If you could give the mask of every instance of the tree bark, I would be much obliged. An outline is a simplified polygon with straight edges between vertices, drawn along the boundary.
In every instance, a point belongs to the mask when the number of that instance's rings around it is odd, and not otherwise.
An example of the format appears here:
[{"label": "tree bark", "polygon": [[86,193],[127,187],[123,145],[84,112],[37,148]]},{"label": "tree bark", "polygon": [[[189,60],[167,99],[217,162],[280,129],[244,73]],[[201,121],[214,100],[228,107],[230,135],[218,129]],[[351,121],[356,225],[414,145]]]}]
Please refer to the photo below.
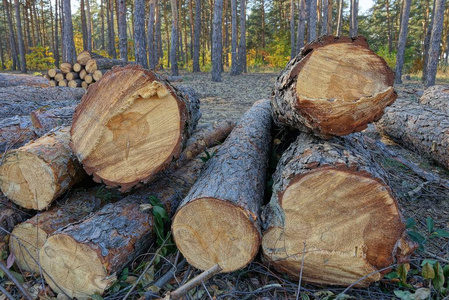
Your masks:
[{"label": "tree bark", "polygon": [[212,50],[211,54],[212,62],[212,81],[217,82],[221,82],[222,62],[222,53],[223,49],[222,44],[222,29],[221,31],[222,26],[223,6],[223,0],[215,0],[214,9],[213,25],[212,38]]},{"label": "tree bark", "polygon": [[[311,132],[323,138],[345,135],[365,129],[368,123],[378,120],[382,116],[384,108],[395,100],[397,96],[393,88],[394,74],[383,59],[370,50],[364,36],[353,39],[346,37],[325,36],[312,43],[308,44],[296,58],[290,62],[278,78],[273,92],[272,105],[275,122],[280,125],[285,125],[307,132]],[[344,58],[338,53],[346,53]],[[338,65],[338,71],[334,68]],[[375,80],[376,84],[372,84]]]},{"label": "tree bark", "polygon": [[76,55],[74,42],[73,35],[73,27],[72,20],[71,7],[70,0],[63,0],[64,25],[63,28],[63,39],[64,49],[63,62],[65,62],[73,64],[76,59]]},{"label": "tree bark", "polygon": [[128,60],[128,47],[127,43],[128,37],[127,39],[126,17],[126,7],[125,0],[117,0],[118,4],[117,8],[118,14],[118,25],[119,39],[119,43],[120,59],[125,62],[129,61]]},{"label": "tree bark", "polygon": [[25,54],[25,46],[23,37],[22,32],[22,26],[21,22],[20,9],[19,0],[14,0],[15,12],[16,21],[17,27],[17,36],[19,49],[20,61],[20,66],[21,72],[26,74],[27,72]]},{"label": "tree bark", "polygon": [[337,36],[341,36],[342,35],[343,17],[343,12],[344,0],[339,0],[338,16],[337,27]]},{"label": "tree bark", "polygon": [[16,115],[16,116],[0,119],[0,151],[2,154],[11,149],[19,147],[33,139],[38,137],[33,128],[31,124],[30,116],[22,116]]},{"label": "tree bark", "polygon": [[[138,66],[128,66],[123,68],[117,67],[108,73],[95,85],[90,88],[81,105],[77,107],[73,120],[72,131],[72,148],[88,173],[93,175],[95,181],[101,181],[110,186],[121,186],[122,190],[127,190],[142,181],[146,182],[158,172],[164,169],[174,159],[178,158],[187,139],[195,127],[200,116],[199,109],[199,102],[192,90],[180,92],[157,75]],[[104,105],[109,106],[108,110],[104,111]],[[120,89],[120,93],[116,93],[116,89]],[[103,155],[108,152],[112,155]]]},{"label": "tree bark", "polygon": [[20,206],[28,209],[41,210],[45,209],[58,197],[64,193],[83,178],[85,174],[81,166],[72,154],[69,146],[70,136],[69,127],[65,127],[55,131],[53,131],[33,142],[25,145],[18,149],[10,151],[5,155],[3,164],[0,167],[0,188],[7,197]]},{"label": "tree bark", "polygon": [[16,70],[18,66],[17,55],[16,46],[16,42],[13,24],[12,22],[11,13],[10,13],[8,0],[3,0],[3,5],[7,19],[8,23],[9,31],[9,37],[11,54],[12,66],[12,70]]},{"label": "tree bark", "polygon": [[240,0],[240,33],[239,52],[238,50],[239,56],[239,74],[248,72],[247,71],[247,65],[246,44],[246,0]]},{"label": "tree bark", "polygon": [[193,60],[193,72],[200,72],[200,66],[199,61],[200,53],[200,49],[201,25],[201,0],[195,0],[195,20],[194,31]]},{"label": "tree bark", "polygon": [[364,146],[362,134],[358,134],[326,141],[301,133],[284,153],[281,158],[274,176],[273,192],[272,197],[263,214],[263,226],[265,230],[262,241],[263,255],[269,265],[284,273],[297,278],[301,272],[303,281],[319,284],[348,286],[361,279],[355,286],[364,287],[380,279],[391,270],[389,266],[393,265],[397,256],[401,262],[406,261],[416,246],[406,239],[405,227],[397,203],[385,180],[385,173],[374,161]]},{"label": "tree bark", "polygon": [[171,3],[172,21],[171,33],[170,52],[170,58],[171,70],[172,76],[177,76],[179,75],[178,68],[177,56],[178,44],[178,12],[176,0],[171,0],[170,3]]},{"label": "tree bark", "polygon": [[357,20],[358,16],[358,0],[350,0],[351,2],[350,1],[351,6],[350,7],[350,31],[349,36],[352,37],[356,37],[358,33],[358,24]]},{"label": "tree bark", "polygon": [[[61,126],[70,126],[72,122],[73,115],[77,106],[73,105],[69,106],[54,108],[43,107],[33,111],[30,114],[31,122],[35,133],[41,136],[48,132],[54,128]],[[81,80],[78,80],[80,87],[81,83]]]},{"label": "tree bark", "polygon": [[156,21],[155,28],[156,26],[155,38],[156,50],[157,48],[156,55],[157,53],[156,60],[156,65],[161,69],[163,69],[163,63],[159,63],[160,59],[164,58],[163,57],[162,43],[161,28],[161,21],[160,4],[158,0],[156,0]]},{"label": "tree bark", "polygon": [[314,41],[317,37],[317,32],[316,28],[317,24],[317,1],[313,0],[309,0],[309,11],[308,30],[308,42]]},{"label": "tree bark", "polygon": [[146,56],[147,50],[147,38],[145,32],[145,0],[135,0],[134,3],[135,7],[134,8],[134,41],[135,59],[136,63],[141,65],[145,68],[148,68],[147,55]]},{"label": "tree bark", "polygon": [[100,10],[101,28],[100,36],[101,46],[101,50],[105,50],[105,30],[104,13],[104,1],[106,0],[100,0]]},{"label": "tree bark", "polygon": [[432,159],[446,168],[449,168],[449,119],[446,113],[436,109],[422,105],[412,103],[406,100],[398,100],[395,104],[385,110],[385,114],[376,125],[378,129],[389,135],[392,139],[421,154]]},{"label": "tree bark", "polygon": [[87,13],[87,50],[90,52],[92,52],[92,19],[91,15],[90,6],[89,0],[85,0],[86,7]]},{"label": "tree bark", "polygon": [[401,24],[400,33],[398,43],[398,48],[396,57],[395,82],[397,84],[402,84],[402,71],[404,62],[405,50],[408,28],[409,17],[411,4],[411,0],[404,0],[403,5],[402,17]]},{"label": "tree bark", "polygon": [[[237,43],[238,34],[237,25],[237,0],[231,0],[231,65],[231,70],[230,75],[233,76],[238,75],[238,71],[239,67],[238,65],[239,61],[238,62]],[[199,58],[199,50],[198,52],[198,60]]]},{"label": "tree bark", "polygon": [[295,32],[296,34],[295,27],[295,2],[294,0],[290,0],[290,40],[291,48],[290,59],[292,59],[295,55],[296,57],[296,47]]},{"label": "tree bark", "polygon": [[[327,35],[329,34],[328,29],[328,14],[329,4],[329,0],[322,0],[322,10],[321,10],[323,17],[322,15],[321,26],[321,34],[319,35]],[[332,34],[331,32],[330,34]]]},{"label": "tree bark", "polygon": [[157,62],[156,58],[157,56],[156,52],[157,50],[155,46],[155,14],[155,6],[156,4],[154,0],[149,2],[149,16],[148,27],[148,42],[149,66],[150,70],[155,70],[156,68]]},{"label": "tree bark", "polygon": [[0,252],[7,253],[8,249],[8,242],[10,241],[10,237],[9,233],[13,230],[14,226],[24,221],[28,218],[32,216],[30,213],[26,212],[22,209],[19,208],[5,197],[5,196],[0,193]]},{"label": "tree bark", "polygon": [[124,60],[105,58],[93,58],[89,60],[88,60],[85,66],[85,68],[86,72],[91,74],[93,73],[97,70],[105,70],[110,69],[115,66],[124,66],[128,64],[128,62],[122,61]]},{"label": "tree bark", "polygon": [[430,17],[430,21],[427,28],[426,34],[424,39],[423,64],[422,82],[425,83],[427,79],[427,75],[428,71],[427,69],[428,63],[429,53],[431,34],[432,31],[434,20],[436,3],[435,0],[432,2],[434,3],[431,16]]},{"label": "tree bark", "polygon": [[440,110],[449,115],[449,86],[445,85],[436,85],[426,89],[423,94],[419,100],[421,104]]},{"label": "tree bark", "polygon": [[85,8],[85,2],[84,0],[80,0],[80,9],[81,25],[83,40],[83,50],[86,51],[87,51],[88,46],[87,43],[87,26]]},{"label": "tree bark", "polygon": [[305,35],[305,22],[307,18],[307,11],[306,0],[300,0],[300,6],[298,18],[297,38],[296,45],[296,49],[295,56],[299,53],[301,48],[304,47]]},{"label": "tree bark", "polygon": [[[173,235],[178,248],[190,264],[197,268],[205,270],[216,264],[220,265],[224,273],[237,270],[250,263],[257,253],[260,245],[260,227],[258,214],[262,204],[265,184],[265,173],[268,161],[271,122],[270,105],[268,100],[263,100],[255,103],[251,109],[244,115],[239,123],[208,164],[186,197],[180,205],[173,219],[172,228]],[[240,180],[246,177],[250,180]]]},{"label": "tree bark", "polygon": [[58,3],[60,3],[59,0],[55,0],[55,47],[54,51],[55,65],[58,69],[59,67],[59,62],[60,58],[59,49],[59,14]]},{"label": "tree bark", "polygon": [[445,4],[445,0],[435,0],[435,12],[434,19],[430,41],[430,45],[428,57],[427,70],[427,74],[425,84],[426,87],[433,86],[435,82],[436,75],[439,58],[441,38],[442,33],[444,16]]},{"label": "tree bark", "polygon": [[115,41],[114,26],[114,8],[113,10],[114,4],[114,0],[105,0],[107,1],[107,5],[108,35],[108,54],[115,59],[116,59]]},{"label": "tree bark", "polygon": [[[2,73],[4,74],[0,74],[0,88],[4,88],[20,86],[33,87],[48,87],[49,85],[48,80],[43,77],[39,76],[23,75],[8,74]],[[1,96],[1,91],[0,94]]]}]

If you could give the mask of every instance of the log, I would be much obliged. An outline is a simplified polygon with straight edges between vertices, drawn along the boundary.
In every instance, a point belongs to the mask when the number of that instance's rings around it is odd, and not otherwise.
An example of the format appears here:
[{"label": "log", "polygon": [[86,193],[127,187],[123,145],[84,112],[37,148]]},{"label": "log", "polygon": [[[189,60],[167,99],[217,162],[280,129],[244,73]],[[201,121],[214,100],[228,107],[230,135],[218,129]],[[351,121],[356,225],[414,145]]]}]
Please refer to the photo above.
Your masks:
[{"label": "log", "polygon": [[437,109],[441,110],[447,114],[449,114],[449,85],[436,85],[430,87],[426,89],[421,97],[420,96],[419,102],[424,105]]},{"label": "log", "polygon": [[68,82],[68,86],[73,88],[80,87],[81,87],[82,80],[80,79],[74,79],[76,80],[71,80]]},{"label": "log", "polygon": [[[77,189],[68,196],[47,211],[43,212],[23,223],[16,226],[13,231],[13,238],[11,239],[10,250],[15,256],[15,263],[23,270],[39,273],[39,269],[35,261],[39,257],[34,253],[38,253],[50,235],[56,231],[66,226],[71,223],[78,222],[105,204],[98,196],[98,186],[87,190],[81,189]],[[170,170],[161,175],[153,182],[149,185],[136,191],[131,197],[135,198],[146,199],[150,196],[157,197],[165,207],[169,216],[173,216],[176,209],[180,202],[186,195],[198,176],[204,163],[197,157],[191,157],[178,169]],[[192,137],[198,144],[197,148],[206,149],[206,145],[200,141],[216,139],[210,146],[217,144],[224,140],[231,130],[231,128],[218,127],[214,131],[209,127],[194,133]],[[216,148],[212,148],[211,153]]]},{"label": "log", "polygon": [[51,80],[50,79],[49,84],[51,87],[56,87],[57,85],[57,81],[53,80]]},{"label": "log", "polygon": [[44,107],[31,112],[30,114],[32,125],[34,128],[34,132],[40,136],[41,136],[53,129],[60,126],[70,126],[72,122],[73,115],[75,111],[75,105],[71,105],[73,106],[69,106],[58,108],[52,108]]},{"label": "log", "polygon": [[73,66],[73,70],[74,72],[78,72],[79,73],[83,68],[83,66],[79,63],[75,63]]},{"label": "log", "polygon": [[95,81],[96,81],[100,80],[107,71],[108,70],[97,70],[93,72],[92,76]]},{"label": "log", "polygon": [[154,73],[137,66],[119,67],[108,73],[96,84],[91,87],[76,110],[73,120],[71,132],[72,139],[71,147],[88,174],[93,175],[94,181],[101,181],[110,186],[121,186],[122,191],[126,191],[140,182],[148,182],[155,174],[168,166],[171,161],[178,158],[188,138],[195,128],[200,116],[199,102],[193,90],[182,89],[182,92],[160,78]]},{"label": "log", "polygon": [[65,79],[65,75],[63,73],[59,73],[57,74],[56,74],[54,78],[55,78],[55,79],[59,84],[59,82],[64,80]]},{"label": "log", "polygon": [[0,88],[0,118],[10,117],[15,115],[19,116],[28,115],[33,111],[42,107],[47,107],[54,108],[74,105],[78,104],[85,93],[83,90],[74,88],[65,88],[61,87],[49,88],[23,87],[13,87],[9,88]]},{"label": "log", "polygon": [[103,57],[101,58],[93,58],[87,61],[85,68],[88,73],[92,73],[96,71],[97,70],[103,70],[110,69],[115,66],[124,66],[131,63],[122,60],[116,59],[112,59]]},{"label": "log", "polygon": [[64,79],[58,82],[58,86],[66,87],[68,86],[68,82],[67,79]]},{"label": "log", "polygon": [[68,81],[72,80],[79,79],[79,73],[75,72],[70,72],[66,74],[65,77]]},{"label": "log", "polygon": [[4,154],[5,151],[10,149],[19,147],[33,139],[38,137],[32,126],[30,116],[13,116],[15,117],[5,118],[0,120],[0,154]]},{"label": "log", "polygon": [[9,74],[1,73],[0,76],[0,88],[20,86],[37,87],[48,87],[49,85],[49,81],[44,78],[40,76],[23,75],[13,74]]},{"label": "log", "polygon": [[83,81],[81,83],[81,87],[85,90],[87,90],[89,85],[87,82]]},{"label": "log", "polygon": [[449,115],[440,110],[423,105],[413,103],[407,100],[398,99],[395,104],[385,110],[385,114],[376,124],[378,129],[389,136],[395,141],[433,160],[444,167],[449,169]]},{"label": "log", "polygon": [[61,73],[61,70],[59,69],[53,68],[55,69],[49,69],[47,72],[47,73],[50,78],[53,78],[57,75],[55,74]]},{"label": "log", "polygon": [[60,64],[60,69],[63,74],[66,74],[73,71],[72,64],[64,62]]},{"label": "log", "polygon": [[80,64],[85,66],[90,59],[95,58],[104,58],[104,57],[98,54],[89,52],[90,51],[82,51],[77,57],[77,62]]},{"label": "log", "polygon": [[297,279],[302,270],[302,281],[319,284],[348,286],[361,279],[355,286],[364,287],[381,279],[395,261],[396,257],[405,262],[416,246],[406,238],[405,229],[397,203],[385,180],[386,174],[374,161],[361,142],[362,134],[356,134],[343,138],[337,138],[327,141],[321,140],[302,132],[283,154],[275,171],[272,197],[263,214],[263,226],[265,230],[262,241],[263,256],[270,266]]},{"label": "log", "polygon": [[79,75],[80,79],[84,79],[87,74],[88,74],[86,70],[84,69],[82,69],[79,73]]},{"label": "log", "polygon": [[77,160],[73,156],[69,146],[70,136],[69,127],[63,127],[48,134],[19,148],[6,153],[3,163],[0,167],[0,188],[6,196],[19,206],[29,209],[40,210],[46,209],[56,198],[64,193],[83,178],[85,174]]},{"label": "log", "polygon": [[230,135],[207,165],[185,199],[181,203],[173,219],[172,230],[174,239],[179,250],[191,265],[205,271],[217,263],[224,272],[230,272],[242,268],[251,262],[259,250],[261,236],[259,218],[259,211],[262,204],[265,187],[265,177],[269,152],[271,120],[270,100],[262,100],[255,103],[251,109],[245,113],[240,121]]},{"label": "log", "polygon": [[91,74],[86,74],[84,77],[84,81],[88,84],[94,83],[93,82],[93,78]]},{"label": "log", "polygon": [[333,136],[342,136],[365,129],[368,123],[378,120],[382,116],[384,108],[394,102],[397,96],[393,88],[394,74],[385,61],[369,48],[365,38],[361,36],[355,38],[324,36],[304,47],[298,56],[291,60],[276,81],[272,99],[273,118],[278,125],[285,125],[306,132],[311,132],[323,138],[329,138]]},{"label": "log", "polygon": [[7,253],[10,237],[9,233],[13,230],[14,226],[28,219],[31,215],[27,212],[22,209],[18,208],[15,204],[8,200],[5,196],[0,193],[0,253]]}]

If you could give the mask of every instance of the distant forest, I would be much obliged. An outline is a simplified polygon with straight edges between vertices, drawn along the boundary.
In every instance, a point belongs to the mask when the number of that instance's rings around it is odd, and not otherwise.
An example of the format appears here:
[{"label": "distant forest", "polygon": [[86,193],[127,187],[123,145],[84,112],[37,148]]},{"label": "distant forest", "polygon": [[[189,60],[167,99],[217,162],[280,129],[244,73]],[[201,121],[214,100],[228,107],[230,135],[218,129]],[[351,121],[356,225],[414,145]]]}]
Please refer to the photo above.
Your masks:
[{"label": "distant forest", "polygon": [[290,58],[298,53],[305,43],[326,34],[355,36],[362,33],[367,39],[372,49],[386,60],[399,75],[398,82],[401,74],[416,74],[427,80],[427,66],[432,78],[433,66],[439,64],[439,70],[446,72],[449,54],[449,10],[444,0],[377,0],[372,8],[363,14],[358,14],[358,0],[272,0],[80,0],[72,4],[79,9],[73,12],[71,0],[2,0],[0,7],[0,70],[44,70],[57,65],[62,61],[73,62],[77,54],[84,50],[96,52],[104,56],[137,62],[152,69],[169,69],[172,74],[177,75],[179,70],[212,72],[212,80],[221,81],[221,71],[229,71],[233,76],[245,72],[256,72],[278,70],[284,67]]}]

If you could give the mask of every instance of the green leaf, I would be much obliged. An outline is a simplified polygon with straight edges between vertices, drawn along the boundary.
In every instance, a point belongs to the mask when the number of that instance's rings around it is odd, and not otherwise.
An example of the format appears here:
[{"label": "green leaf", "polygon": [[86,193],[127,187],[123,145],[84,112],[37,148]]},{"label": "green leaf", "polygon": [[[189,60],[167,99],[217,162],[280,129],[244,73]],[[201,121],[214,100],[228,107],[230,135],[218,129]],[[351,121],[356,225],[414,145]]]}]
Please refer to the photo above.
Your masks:
[{"label": "green leaf", "polygon": [[387,279],[395,279],[399,278],[399,276],[397,272],[391,272],[383,276]]},{"label": "green leaf", "polygon": [[406,284],[408,271],[405,265],[403,264],[402,264],[398,266],[398,268],[397,272],[402,283]]},{"label": "green leaf", "polygon": [[435,289],[439,290],[444,286],[445,280],[443,270],[443,269],[438,261],[434,266],[435,276],[432,282],[433,282]]},{"label": "green leaf", "polygon": [[424,259],[421,264],[421,266],[423,266],[428,263],[429,264],[432,266],[436,264],[437,262],[437,260],[431,259]]},{"label": "green leaf", "polygon": [[5,275],[5,274],[1,269],[0,272],[0,278],[2,278],[3,279]]},{"label": "green leaf", "polygon": [[423,300],[427,299],[430,295],[431,292],[429,288],[420,288],[415,291],[414,299],[417,300]]},{"label": "green leaf", "polygon": [[97,294],[94,294],[90,296],[93,300],[103,300],[105,299],[101,296]]},{"label": "green leaf", "polygon": [[8,271],[12,274],[10,275],[14,276],[19,282],[20,283],[22,283],[20,284],[24,283],[24,279],[22,275],[21,274],[11,270]]},{"label": "green leaf", "polygon": [[429,217],[426,218],[427,229],[429,233],[432,233],[434,225],[434,221],[433,218]]},{"label": "green leaf", "polygon": [[447,265],[443,267],[443,273],[445,277],[449,278],[449,265]]},{"label": "green leaf", "polygon": [[439,229],[437,230],[436,230],[432,233],[430,237],[433,238],[440,237],[445,238],[449,238],[449,232],[445,230]]},{"label": "green leaf", "polygon": [[417,223],[416,222],[413,218],[408,218],[406,221],[406,229],[411,229],[415,227]]},{"label": "green leaf", "polygon": [[121,281],[125,281],[128,277],[129,273],[129,269],[127,268],[126,268],[122,271],[121,276],[119,279]]},{"label": "green leaf", "polygon": [[426,240],[426,238],[418,232],[416,231],[409,231],[407,232],[410,238],[414,241],[419,244],[419,250],[423,251],[424,249],[424,247],[423,246]]},{"label": "green leaf", "polygon": [[394,293],[399,299],[406,300],[414,300],[414,295],[408,291],[395,290]]},{"label": "green leaf", "polygon": [[435,272],[433,266],[428,263],[426,263],[422,268],[421,275],[422,275],[424,279],[433,279],[435,276]]}]

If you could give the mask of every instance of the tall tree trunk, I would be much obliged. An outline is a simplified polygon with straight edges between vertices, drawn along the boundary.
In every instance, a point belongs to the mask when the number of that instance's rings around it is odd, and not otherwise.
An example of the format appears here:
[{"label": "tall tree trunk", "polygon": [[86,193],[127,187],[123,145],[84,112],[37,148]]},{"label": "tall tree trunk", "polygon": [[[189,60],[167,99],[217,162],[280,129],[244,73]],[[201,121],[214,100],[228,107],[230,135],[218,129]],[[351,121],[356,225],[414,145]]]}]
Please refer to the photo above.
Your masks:
[{"label": "tall tree trunk", "polygon": [[231,71],[230,75],[235,76],[233,75],[238,75],[238,66],[237,45],[237,34],[238,36],[237,27],[237,0],[231,0],[231,61],[232,59]]},{"label": "tall tree trunk", "polygon": [[328,28],[327,30],[328,34],[332,35],[333,33],[332,27],[333,27],[332,17],[333,13],[333,0],[328,0],[328,22],[327,26]]},{"label": "tall tree trunk", "polygon": [[12,69],[15,70],[17,69],[18,65],[17,53],[16,48],[16,42],[12,20],[9,8],[9,4],[7,0],[3,0],[3,4],[8,23],[9,31],[9,37],[11,54],[12,62]]},{"label": "tall tree trunk", "polygon": [[193,0],[190,0],[189,3],[189,12],[190,30],[190,55],[193,61],[193,52],[194,34],[194,27],[193,8]]},{"label": "tall tree trunk", "polygon": [[436,0],[434,0],[434,3],[431,16],[430,21],[427,28],[427,32],[424,41],[424,52],[423,65],[423,69],[422,82],[425,83],[427,79],[428,69],[428,63],[430,44],[431,34],[433,26],[435,13]]},{"label": "tall tree trunk", "polygon": [[85,2],[84,0],[80,0],[80,5],[81,23],[82,28],[83,46],[83,50],[87,50],[88,46],[87,37],[87,26],[85,8]]},{"label": "tall tree trunk", "polygon": [[109,55],[113,57],[115,59],[117,58],[115,46],[115,42],[114,23],[114,0],[105,0],[109,2],[108,3],[107,15],[108,23],[108,49]]},{"label": "tall tree trunk", "polygon": [[50,22],[51,30],[51,41],[52,47],[51,47],[53,52],[54,52],[56,47],[55,42],[54,35],[55,37],[54,28],[54,19],[52,5],[51,0],[50,3],[50,12],[51,24]]},{"label": "tall tree trunk", "polygon": [[401,75],[402,77],[402,72],[404,61],[406,41],[407,37],[408,29],[409,16],[410,12],[411,0],[404,0],[403,5],[402,17],[401,24],[400,35],[399,35],[397,55],[396,56],[395,83],[402,84]]},{"label": "tall tree trunk", "polygon": [[385,0],[385,4],[387,16],[387,26],[388,44],[388,50],[390,54],[392,53],[393,49],[393,45],[392,28],[391,24],[392,22],[391,17],[389,4],[389,0]]},{"label": "tall tree trunk", "polygon": [[322,5],[322,14],[321,31],[321,35],[327,35],[328,33],[328,14],[329,4],[329,0],[323,0]]},{"label": "tall tree trunk", "polygon": [[290,58],[293,58],[296,54],[296,50],[295,31],[295,2],[294,0],[290,0],[290,37],[291,49]]},{"label": "tall tree trunk", "polygon": [[238,50],[239,58],[239,75],[243,72],[247,73],[247,66],[246,45],[246,0],[240,0],[240,33],[239,52]]},{"label": "tall tree trunk", "polygon": [[71,10],[71,5],[70,0],[63,0],[64,23],[63,29],[64,31],[63,38],[63,42],[65,50],[65,54],[63,57],[63,62],[74,63],[76,62],[76,55],[74,42],[73,35],[73,28]]},{"label": "tall tree trunk", "polygon": [[104,34],[105,30],[104,13],[104,0],[101,0],[100,5],[100,10],[101,28],[100,36],[101,42],[101,50],[105,50],[105,36]]},{"label": "tall tree trunk", "polygon": [[298,25],[297,32],[296,45],[296,49],[295,56],[299,53],[301,48],[304,47],[305,33],[305,22],[307,18],[307,11],[306,0],[300,0],[300,5],[298,17]]},{"label": "tall tree trunk", "polygon": [[14,0],[16,22],[17,26],[17,35],[19,48],[20,60],[20,68],[22,73],[27,73],[26,65],[25,52],[25,47],[22,33],[22,29],[20,11],[19,0]]},{"label": "tall tree trunk", "polygon": [[168,56],[167,63],[167,68],[170,68],[170,66],[171,60],[170,62],[171,56],[171,41],[169,29],[169,19],[167,15],[167,9],[164,7],[162,7],[163,11],[165,27],[166,38],[168,51],[167,52]]},{"label": "tall tree trunk", "polygon": [[162,46],[161,25],[161,19],[160,4],[158,0],[156,0],[156,10],[155,14],[156,20],[155,28],[156,26],[155,37],[156,53],[156,57],[155,61],[157,66],[159,65],[162,70],[163,68],[163,63],[159,64],[159,60],[164,57],[163,56]]},{"label": "tall tree trunk", "polygon": [[85,0],[86,7],[87,11],[87,50],[90,52],[92,52],[92,20],[90,8],[90,4],[89,0]]},{"label": "tall tree trunk", "polygon": [[145,68],[148,68],[147,57],[146,53],[147,45],[147,39],[145,33],[145,0],[134,0],[134,39],[135,59],[136,63],[141,65]]},{"label": "tall tree trunk", "polygon": [[[25,5],[25,13],[26,27],[27,37],[28,51],[30,51],[29,49],[30,47],[34,47],[33,42],[32,43],[33,38],[31,34],[30,27],[31,20],[29,12],[30,8],[30,1],[28,0],[26,0]],[[56,14],[58,13],[58,9],[56,7]]]},{"label": "tall tree trunk", "polygon": [[201,0],[195,0],[195,20],[194,31],[193,52],[193,72],[200,72],[199,58],[200,54],[200,48],[201,26]]},{"label": "tall tree trunk", "polygon": [[128,61],[127,37],[126,18],[126,7],[125,0],[118,0],[118,5],[117,9],[118,13],[118,23],[119,39],[119,43],[120,59],[126,62]]},{"label": "tall tree trunk", "polygon": [[350,15],[350,37],[356,37],[358,33],[358,24],[357,20],[358,12],[358,0],[351,0]]},{"label": "tall tree trunk", "polygon": [[223,5],[223,0],[215,0],[214,9],[213,25],[212,40],[212,51],[211,55],[212,59],[212,81],[217,82],[221,82],[222,60],[222,33],[221,29],[222,25]]},{"label": "tall tree trunk", "polygon": [[342,33],[343,13],[344,0],[339,0],[338,14],[337,29],[337,36],[341,36]]},{"label": "tall tree trunk", "polygon": [[[0,61],[1,63],[0,68],[1,70],[5,70],[6,69],[4,56],[3,43],[0,43]],[[2,29],[0,26],[0,39],[4,40]]]},{"label": "tall tree trunk", "polygon": [[147,35],[148,43],[149,65],[150,70],[155,70],[157,62],[156,57],[157,47],[155,47],[154,38],[154,31],[155,25],[154,27],[155,15],[155,2],[154,0],[149,2],[149,17],[148,24],[147,29],[148,27],[148,37]]},{"label": "tall tree trunk", "polygon": [[266,46],[265,26],[265,1],[263,0],[261,0],[261,39],[262,45],[261,43],[262,48],[265,48]]},{"label": "tall tree trunk", "polygon": [[314,0],[310,0],[309,3],[310,3],[309,7],[309,11],[308,30],[308,42],[310,42],[316,39],[317,35],[317,31],[316,27],[317,23],[317,1]]},{"label": "tall tree trunk", "polygon": [[37,44],[43,44],[43,42],[41,36],[40,24],[39,19],[37,14],[36,3],[38,1],[32,1],[32,6],[34,17],[37,33]]},{"label": "tall tree trunk", "polygon": [[442,31],[443,27],[444,15],[445,0],[435,0],[435,15],[432,30],[430,42],[429,55],[428,53],[427,75],[425,85],[427,87],[434,85],[437,71]]},{"label": "tall tree trunk", "polygon": [[177,56],[178,44],[178,15],[177,4],[176,0],[171,0],[172,22],[171,42],[170,55],[171,72],[173,76],[177,76],[179,75],[178,68]]},{"label": "tall tree trunk", "polygon": [[44,4],[43,0],[41,0],[41,12],[42,30],[42,37],[43,35],[42,44],[43,46],[48,45],[47,40],[47,28],[45,20],[46,20],[45,16],[44,15],[45,11],[44,8]]}]

